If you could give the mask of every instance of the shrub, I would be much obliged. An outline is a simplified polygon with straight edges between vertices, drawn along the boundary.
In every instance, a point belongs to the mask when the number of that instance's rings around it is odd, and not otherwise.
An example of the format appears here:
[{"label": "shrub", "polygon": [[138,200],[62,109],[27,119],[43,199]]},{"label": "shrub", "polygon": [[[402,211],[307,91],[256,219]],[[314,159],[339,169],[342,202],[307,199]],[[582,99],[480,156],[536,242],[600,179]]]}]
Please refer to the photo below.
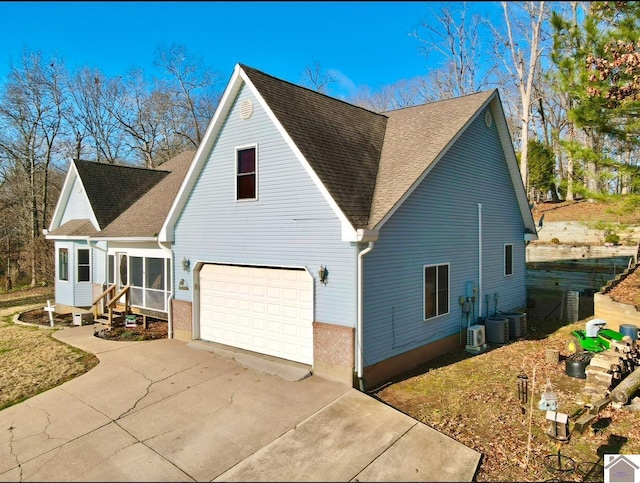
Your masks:
[{"label": "shrub", "polygon": [[560,244],[560,243],[559,239],[554,237],[554,238],[551,239],[550,243],[556,245]]},{"label": "shrub", "polygon": [[620,238],[617,234],[613,233],[608,233],[605,237],[605,243],[618,244],[620,240]]}]

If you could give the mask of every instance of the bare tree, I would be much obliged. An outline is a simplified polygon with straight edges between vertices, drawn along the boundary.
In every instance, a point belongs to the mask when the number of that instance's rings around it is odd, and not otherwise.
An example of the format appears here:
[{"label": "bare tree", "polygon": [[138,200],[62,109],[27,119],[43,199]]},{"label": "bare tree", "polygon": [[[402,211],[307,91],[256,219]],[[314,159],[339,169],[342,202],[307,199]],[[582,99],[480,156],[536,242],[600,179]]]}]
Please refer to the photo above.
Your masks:
[{"label": "bare tree", "polygon": [[[22,215],[18,219],[29,220],[29,227],[23,227],[23,234],[32,251],[24,256],[29,260],[31,284],[35,285],[39,276],[37,272],[39,240],[42,236],[42,229],[47,226],[49,211],[48,175],[51,164],[60,152],[59,138],[61,134],[65,97],[62,80],[64,67],[55,60],[44,62],[40,53],[24,51],[19,68],[12,65],[9,76],[0,100],[0,157],[3,167],[3,185],[9,180],[22,180],[21,186],[24,194],[15,205],[21,208]],[[20,207],[18,202],[26,203]]]},{"label": "bare tree", "polygon": [[187,51],[186,47],[174,44],[167,48],[159,47],[156,51],[154,64],[164,70],[169,76],[166,87],[171,94],[172,111],[183,123],[182,129],[176,129],[175,134],[184,138],[188,148],[196,148],[201,141],[208,124],[219,99],[219,94],[215,92],[218,81],[219,74],[203,66],[201,59]]},{"label": "bare tree", "polygon": [[[505,33],[492,26],[496,42],[496,52],[503,60],[504,68],[519,91],[520,105],[518,111],[521,122],[520,133],[520,172],[523,183],[528,193],[528,145],[532,102],[535,102],[534,96],[534,84],[540,64],[540,60],[544,49],[543,26],[548,17],[545,2],[510,2],[502,1]],[[514,12],[513,8],[518,8],[523,15],[519,15]],[[501,55],[505,50],[508,55]]]},{"label": "bare tree", "polygon": [[431,73],[434,81],[433,88],[436,97],[440,99],[452,98],[469,94],[486,89],[493,84],[493,76],[495,72],[495,63],[484,58],[481,41],[485,33],[486,24],[479,15],[473,15],[469,20],[467,12],[466,2],[462,2],[459,9],[455,13],[448,7],[441,8],[438,14],[434,12],[431,21],[422,21],[421,26],[425,32],[424,37],[413,31],[411,35],[419,40],[423,45],[420,50],[427,59],[432,56],[441,59],[441,65]]},{"label": "bare tree", "polygon": [[323,70],[320,62],[316,61],[311,65],[305,66],[302,76],[302,84],[307,87],[323,94],[328,94],[328,87],[332,84],[336,84],[336,79],[330,72]]},{"label": "bare tree", "polygon": [[79,70],[69,82],[69,89],[73,105],[66,115],[69,125],[74,137],[74,146],[72,157],[78,159],[87,155],[99,162],[113,163],[127,156],[123,144],[123,135],[121,127],[113,113],[113,108],[118,102],[118,80],[108,80],[100,70],[86,67]]}]

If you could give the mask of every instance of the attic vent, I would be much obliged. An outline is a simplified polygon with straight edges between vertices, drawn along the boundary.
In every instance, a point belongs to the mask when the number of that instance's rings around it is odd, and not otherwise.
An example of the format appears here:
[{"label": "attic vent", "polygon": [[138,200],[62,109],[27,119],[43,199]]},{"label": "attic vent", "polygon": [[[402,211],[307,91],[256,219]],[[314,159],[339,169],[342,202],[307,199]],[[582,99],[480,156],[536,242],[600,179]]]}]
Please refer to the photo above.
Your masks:
[{"label": "attic vent", "polygon": [[490,111],[488,109],[485,114],[485,118],[484,118],[486,126],[489,127],[491,126],[492,122],[492,116]]},{"label": "attic vent", "polygon": [[240,115],[243,120],[247,120],[251,118],[253,111],[253,105],[251,100],[247,99],[241,103],[240,110]]}]

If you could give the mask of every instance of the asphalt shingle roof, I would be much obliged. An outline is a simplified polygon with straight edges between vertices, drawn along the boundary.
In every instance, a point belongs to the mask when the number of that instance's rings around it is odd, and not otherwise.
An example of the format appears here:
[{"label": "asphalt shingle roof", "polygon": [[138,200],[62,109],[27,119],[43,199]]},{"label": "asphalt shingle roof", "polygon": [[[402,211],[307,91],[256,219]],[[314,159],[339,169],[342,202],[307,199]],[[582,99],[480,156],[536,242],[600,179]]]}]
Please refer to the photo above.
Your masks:
[{"label": "asphalt shingle roof", "polygon": [[245,65],[241,67],[323,183],[350,222],[355,226],[366,225],[369,214],[387,117],[276,78]]},{"label": "asphalt shingle roof", "polygon": [[495,91],[488,91],[462,97],[381,113],[376,113],[271,76],[248,66],[239,64],[350,222],[356,228],[374,228],[396,205]]},{"label": "asphalt shingle roof", "polygon": [[75,165],[100,228],[104,228],[127,209],[152,187],[162,180],[169,173],[164,171],[117,165],[106,164],[80,160],[74,160]]},{"label": "asphalt shingle roof", "polygon": [[95,228],[90,220],[86,219],[74,219],[65,223],[56,229],[48,233],[48,235],[57,236],[90,236],[94,235],[98,232]]},{"label": "asphalt shingle roof", "polygon": [[162,164],[160,168],[170,173],[166,176],[142,196],[103,230],[99,235],[107,237],[156,237],[161,228],[184,179],[196,151],[186,151]]},{"label": "asphalt shingle roof", "polygon": [[368,224],[369,228],[374,228],[397,203],[420,177],[438,158],[442,152],[490,97],[495,91],[491,90],[461,97],[385,112],[388,117],[386,134],[380,158],[376,184]]}]

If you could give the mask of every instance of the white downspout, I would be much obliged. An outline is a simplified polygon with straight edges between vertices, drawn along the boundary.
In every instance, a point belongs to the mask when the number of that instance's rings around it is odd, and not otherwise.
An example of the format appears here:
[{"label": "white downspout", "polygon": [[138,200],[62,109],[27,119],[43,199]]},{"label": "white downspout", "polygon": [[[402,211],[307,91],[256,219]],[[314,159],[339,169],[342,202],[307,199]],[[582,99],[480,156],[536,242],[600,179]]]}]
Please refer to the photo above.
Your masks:
[{"label": "white downspout", "polygon": [[482,313],[482,303],[483,298],[482,293],[483,293],[482,288],[482,204],[478,202],[478,245],[479,249],[478,254],[478,305],[479,308],[478,313],[478,317],[480,320]]},{"label": "white downspout", "polygon": [[173,336],[173,332],[172,309],[171,305],[174,295],[174,288],[173,271],[174,273],[173,264],[173,253],[171,249],[166,247],[158,240],[157,241],[159,247],[164,251],[169,254],[169,258],[170,262],[169,267],[170,273],[168,274],[168,278],[171,282],[171,292],[167,301],[168,306],[167,308],[168,318],[167,327],[168,331],[167,338],[172,340]]},{"label": "white downspout", "polygon": [[[362,381],[363,369],[362,338],[363,338],[363,257],[374,249],[374,242],[370,240],[368,247],[358,253],[357,266],[357,281],[358,285],[357,290],[357,316],[356,339],[356,372],[359,385],[363,386],[363,379]],[[364,391],[364,386],[359,388]]]}]

